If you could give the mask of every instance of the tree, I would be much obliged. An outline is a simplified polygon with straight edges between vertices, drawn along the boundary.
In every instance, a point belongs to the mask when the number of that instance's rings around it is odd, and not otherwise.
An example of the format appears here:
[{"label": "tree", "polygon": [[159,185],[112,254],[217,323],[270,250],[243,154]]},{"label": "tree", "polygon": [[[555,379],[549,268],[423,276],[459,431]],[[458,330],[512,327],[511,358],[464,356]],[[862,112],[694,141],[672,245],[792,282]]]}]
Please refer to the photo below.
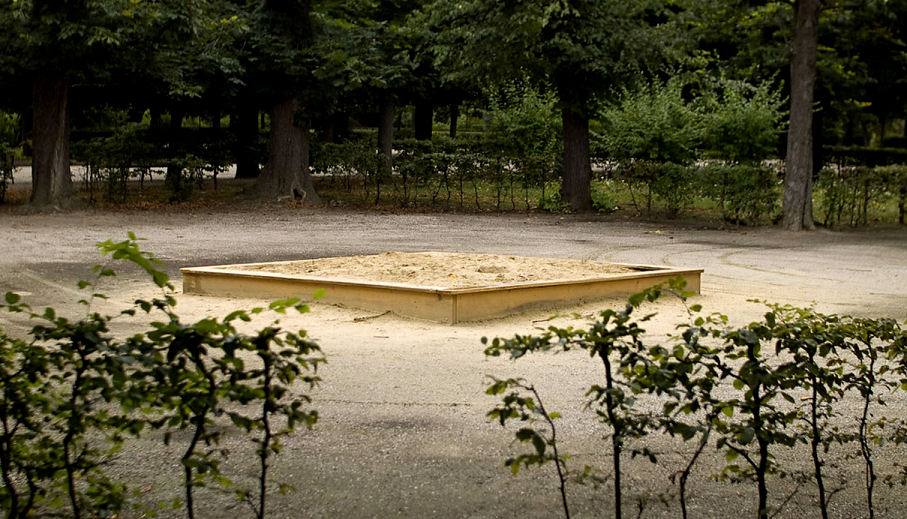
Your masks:
[{"label": "tree", "polygon": [[145,24],[140,30],[130,51],[119,66],[125,67],[134,91],[132,102],[141,106],[150,105],[154,111],[165,110],[170,113],[170,128],[166,134],[170,163],[167,169],[166,180],[175,198],[179,199],[185,196],[183,167],[185,154],[199,152],[186,150],[182,124],[185,116],[192,114],[214,118],[215,125],[219,124],[219,104],[236,95],[241,83],[243,68],[236,50],[237,44],[248,30],[241,7],[224,0],[191,1],[173,0],[159,0],[142,4]]},{"label": "tree", "polygon": [[777,81],[784,84],[790,99],[790,112],[786,148],[786,170],[782,213],[782,227],[795,231],[813,228],[812,211],[812,180],[822,165],[822,144],[827,137],[840,141],[851,137],[854,117],[863,118],[867,112],[874,113],[881,123],[903,110],[902,75],[897,73],[906,65],[902,35],[904,1],[864,0],[845,2],[830,0],[799,0],[788,2],[759,0],[705,1],[688,3],[691,35],[699,40],[700,48],[712,56],[710,68],[735,79]]},{"label": "tree", "polygon": [[568,3],[537,0],[516,3],[487,0],[472,0],[463,2],[440,2],[432,8],[440,19],[437,25],[450,28],[439,53],[456,56],[457,70],[448,72],[453,75],[476,75],[495,81],[512,76],[527,74],[539,85],[547,85],[557,93],[563,129],[562,199],[576,212],[592,209],[590,185],[591,177],[589,123],[597,98],[615,92],[657,56],[657,39],[651,28],[663,21],[658,1],[626,2],[603,0],[582,0]]},{"label": "tree", "polygon": [[813,139],[813,106],[816,75],[816,63],[818,47],[818,25],[821,0],[796,0],[794,4],[795,14],[795,26],[790,64],[791,84],[791,105],[786,162],[785,185],[782,208],[783,215],[782,226],[789,231],[811,230],[815,228],[812,215]]},{"label": "tree", "polygon": [[68,121],[70,90],[74,82],[91,74],[110,60],[113,52],[128,40],[134,12],[125,0],[34,1],[30,0],[1,0],[0,8],[0,66],[13,72],[13,77],[31,84],[31,105],[33,120],[32,192],[30,205],[68,207],[76,202],[69,163],[69,130]]},{"label": "tree", "polygon": [[266,198],[287,196],[299,199],[305,204],[320,204],[320,199],[314,188],[309,169],[310,123],[304,112],[309,107],[304,104],[303,90],[311,76],[312,65],[308,53],[313,43],[312,10],[312,0],[297,0],[287,1],[267,0],[258,21],[263,33],[258,42],[263,51],[259,58],[266,61],[265,73],[271,101],[268,161],[258,180],[256,188],[259,195]]},{"label": "tree", "polygon": [[[858,9],[851,9],[831,19],[826,32],[831,32],[831,42],[823,40],[823,49],[830,45],[838,50],[837,54],[848,60],[838,59],[840,74],[830,77],[820,65],[819,77],[828,80],[842,106],[865,121],[871,121],[865,114],[871,114],[878,122],[878,144],[886,148],[886,138],[891,136],[888,132],[889,121],[907,116],[907,22],[907,0],[863,0]],[[849,122],[844,109],[840,109],[835,113],[839,131]],[[868,144],[870,133],[865,131],[861,143]],[[851,129],[861,125],[847,124]]]},{"label": "tree", "polygon": [[233,85],[239,63],[224,51],[235,36],[237,17],[231,16],[222,0],[44,0],[0,0],[0,67],[19,80],[31,84],[30,99],[18,98],[15,103],[23,110],[30,105],[33,116],[33,188],[30,203],[35,206],[67,207],[76,201],[70,170],[69,143],[70,117],[74,107],[70,102],[75,92],[94,109],[99,104],[142,114],[146,107],[176,107],[182,112],[187,101],[198,100],[215,85]]}]

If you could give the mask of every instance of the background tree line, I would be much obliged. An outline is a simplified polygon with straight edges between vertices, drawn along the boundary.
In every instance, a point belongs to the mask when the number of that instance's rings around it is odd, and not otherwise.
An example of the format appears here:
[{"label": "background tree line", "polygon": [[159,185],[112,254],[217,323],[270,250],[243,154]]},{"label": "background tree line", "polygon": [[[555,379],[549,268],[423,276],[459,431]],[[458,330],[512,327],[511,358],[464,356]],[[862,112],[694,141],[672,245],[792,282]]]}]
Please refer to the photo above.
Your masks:
[{"label": "background tree line", "polygon": [[[678,167],[711,158],[730,166],[763,166],[771,158],[784,158],[782,224],[793,230],[813,227],[812,191],[828,147],[904,147],[907,68],[904,35],[907,2],[900,0],[691,1],[685,0],[608,1],[368,0],[341,3],[334,0],[48,0],[1,0],[0,9],[0,102],[3,157],[30,157],[33,169],[31,204],[67,206],[76,200],[70,167],[72,156],[83,162],[92,150],[117,155],[125,176],[136,173],[137,157],[167,168],[166,180],[177,200],[185,196],[194,171],[204,168],[215,173],[235,163],[237,177],[256,178],[255,191],[263,197],[294,197],[308,203],[320,202],[310,172],[313,147],[365,139],[375,156],[375,188],[402,173],[394,162],[401,129],[417,140],[428,141],[443,122],[447,135],[460,143],[478,138],[459,124],[465,117],[496,152],[507,151],[506,171],[529,156],[547,157],[546,175],[556,180],[562,206],[579,211],[593,209],[595,180],[602,165],[618,161],[620,174],[640,173],[650,178],[649,187],[678,175]],[[526,131],[520,110],[537,98],[551,105],[538,126],[556,130],[552,140]],[[726,126],[692,114],[722,114],[761,100],[767,120],[727,118]],[[669,182],[665,193],[682,192],[686,182]],[[191,118],[204,130],[192,132],[183,126]],[[637,112],[622,127],[617,114]],[[875,165],[905,162],[896,154]],[[647,121],[646,133],[628,123]],[[746,126],[761,123],[758,138]]]}]

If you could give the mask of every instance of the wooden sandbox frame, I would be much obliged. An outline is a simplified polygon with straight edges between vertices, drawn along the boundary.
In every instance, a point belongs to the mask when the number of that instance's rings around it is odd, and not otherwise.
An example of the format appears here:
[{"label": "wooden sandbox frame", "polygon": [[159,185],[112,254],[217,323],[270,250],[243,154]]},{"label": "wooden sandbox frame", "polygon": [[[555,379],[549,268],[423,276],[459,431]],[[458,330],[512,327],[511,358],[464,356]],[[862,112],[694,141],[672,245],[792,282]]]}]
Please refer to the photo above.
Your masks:
[{"label": "wooden sandbox frame", "polygon": [[268,262],[183,268],[183,293],[190,294],[275,299],[293,297],[308,298],[319,291],[325,292],[320,302],[371,311],[382,312],[389,311],[401,316],[450,324],[508,316],[534,306],[561,306],[619,295],[635,293],[678,277],[684,277],[688,290],[699,294],[702,269],[690,269],[659,266],[618,264],[633,272],[597,276],[593,278],[519,282],[467,288],[443,288],[393,283],[337,279],[244,270],[244,267],[267,265]]}]

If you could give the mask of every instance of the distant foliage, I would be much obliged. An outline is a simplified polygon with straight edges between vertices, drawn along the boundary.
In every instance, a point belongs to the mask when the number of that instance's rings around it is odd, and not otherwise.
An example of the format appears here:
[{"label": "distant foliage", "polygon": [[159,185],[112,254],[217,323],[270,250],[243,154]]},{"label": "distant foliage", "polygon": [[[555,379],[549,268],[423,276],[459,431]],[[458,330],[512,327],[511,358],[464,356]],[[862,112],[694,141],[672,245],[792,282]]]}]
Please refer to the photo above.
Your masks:
[{"label": "distant foliage", "polygon": [[703,175],[701,180],[703,194],[716,202],[724,220],[747,225],[759,225],[771,222],[772,217],[780,206],[781,186],[782,174],[771,166],[748,163],[741,164],[721,162],[708,162],[702,169]]},{"label": "distant foliage", "polygon": [[512,157],[560,156],[561,150],[561,124],[560,115],[556,108],[558,98],[551,92],[542,92],[517,84],[512,83],[506,85],[498,94],[492,97],[491,123],[489,129],[493,140]]},{"label": "distant foliage", "polygon": [[667,215],[675,216],[692,201],[698,187],[695,169],[689,167],[698,156],[704,134],[703,117],[698,108],[683,98],[683,85],[678,79],[665,82],[649,82],[636,90],[624,90],[618,102],[605,108],[600,114],[601,128],[593,134],[593,146],[604,160],[618,162],[617,175],[628,183],[642,186],[645,190],[645,210],[651,214],[654,194],[664,201]]},{"label": "distant foliage", "polygon": [[718,91],[704,98],[703,105],[705,133],[703,143],[705,148],[715,153],[717,157],[733,164],[760,165],[764,161],[778,155],[779,140],[785,130],[785,119],[787,114],[784,110],[786,99],[781,96],[780,91],[766,82],[756,85],[740,82],[726,81]]},{"label": "distant foliage", "polygon": [[777,156],[780,137],[783,132],[786,113],[783,109],[785,102],[779,91],[766,82],[755,85],[738,81],[723,81],[715,91],[703,97],[701,102],[704,115],[705,132],[703,145],[712,159],[705,165],[703,179],[703,194],[717,202],[724,220],[740,224],[757,225],[771,221],[774,213],[780,208],[781,174],[766,163],[771,158]]},{"label": "distant foliage", "polygon": [[604,157],[621,161],[640,160],[655,163],[670,163],[685,165],[696,159],[705,134],[704,119],[698,108],[684,99],[682,94],[683,86],[681,82],[672,80],[665,83],[655,82],[647,84],[636,90],[624,90],[618,102],[602,110],[600,117],[602,124],[601,133],[594,136],[598,148],[605,153]]},{"label": "distant foliage", "polygon": [[818,221],[829,227],[866,225],[875,220],[886,220],[890,219],[883,212],[887,207],[896,206],[896,218],[899,224],[904,224],[907,205],[907,166],[902,165],[871,167],[864,166],[837,166],[821,170],[816,186],[816,208]]},{"label": "distant foliage", "polygon": [[16,114],[11,114],[0,110],[0,203],[4,203],[6,196],[7,186],[13,180],[14,164],[15,154],[20,142],[19,133],[19,116]]}]

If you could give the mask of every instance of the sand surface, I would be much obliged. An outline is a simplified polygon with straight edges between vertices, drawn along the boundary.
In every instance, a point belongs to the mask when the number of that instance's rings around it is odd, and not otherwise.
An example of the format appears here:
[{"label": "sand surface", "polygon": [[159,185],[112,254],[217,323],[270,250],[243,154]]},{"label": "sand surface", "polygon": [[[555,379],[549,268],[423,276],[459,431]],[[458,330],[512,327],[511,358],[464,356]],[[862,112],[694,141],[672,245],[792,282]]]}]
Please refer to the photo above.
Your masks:
[{"label": "sand surface", "polygon": [[632,268],[616,264],[585,260],[535,258],[510,255],[427,252],[417,253],[387,252],[374,255],[359,255],[262,264],[243,265],[240,270],[332,279],[403,284],[446,289],[469,288],[537,281],[554,281],[601,278],[609,275],[632,272]]}]

